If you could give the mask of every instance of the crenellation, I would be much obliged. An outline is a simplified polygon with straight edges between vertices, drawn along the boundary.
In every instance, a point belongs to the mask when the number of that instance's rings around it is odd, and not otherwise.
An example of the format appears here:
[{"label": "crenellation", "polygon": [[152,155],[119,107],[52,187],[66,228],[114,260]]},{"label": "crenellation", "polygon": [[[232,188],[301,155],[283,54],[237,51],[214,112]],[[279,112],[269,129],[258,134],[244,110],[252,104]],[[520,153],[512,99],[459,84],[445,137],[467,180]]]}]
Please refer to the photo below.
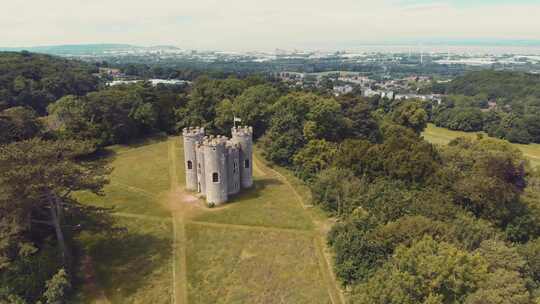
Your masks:
[{"label": "crenellation", "polygon": [[252,140],[253,128],[246,126],[239,126],[231,130],[232,138],[222,135],[206,135],[204,128],[198,127],[183,128],[186,175],[186,189],[205,195],[208,205],[219,205],[228,201],[230,195],[238,194],[242,188],[248,188],[252,186]]}]

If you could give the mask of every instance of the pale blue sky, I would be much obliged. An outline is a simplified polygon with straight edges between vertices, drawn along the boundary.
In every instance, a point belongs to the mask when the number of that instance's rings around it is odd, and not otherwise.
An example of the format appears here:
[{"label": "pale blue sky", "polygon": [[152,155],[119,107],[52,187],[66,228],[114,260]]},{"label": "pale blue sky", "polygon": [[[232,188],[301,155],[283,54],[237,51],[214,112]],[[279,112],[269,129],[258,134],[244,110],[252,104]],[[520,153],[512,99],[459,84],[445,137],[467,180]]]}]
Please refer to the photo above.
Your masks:
[{"label": "pale blue sky", "polygon": [[422,41],[433,39],[454,40],[540,40],[540,0],[323,0],[115,0],[12,0],[3,3],[0,15],[0,46],[21,46],[84,43],[128,43],[142,45],[174,45],[187,48],[237,50],[267,50],[277,48],[314,48],[365,42]]}]

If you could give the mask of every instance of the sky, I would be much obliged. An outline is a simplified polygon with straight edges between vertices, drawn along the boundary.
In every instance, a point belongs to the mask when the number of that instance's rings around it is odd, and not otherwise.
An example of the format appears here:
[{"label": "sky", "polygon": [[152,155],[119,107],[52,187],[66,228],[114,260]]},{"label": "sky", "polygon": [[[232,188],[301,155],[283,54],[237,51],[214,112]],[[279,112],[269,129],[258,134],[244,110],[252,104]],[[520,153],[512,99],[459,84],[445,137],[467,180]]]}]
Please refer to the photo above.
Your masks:
[{"label": "sky", "polygon": [[540,0],[323,0],[79,0],[11,0],[1,4],[0,14],[0,47],[24,47],[42,45],[103,43],[125,43],[145,46],[156,45],[171,45],[191,49],[213,49],[233,51],[287,49],[319,49],[349,47],[361,44],[393,43],[422,41],[485,40],[493,41],[516,40],[540,40]]}]

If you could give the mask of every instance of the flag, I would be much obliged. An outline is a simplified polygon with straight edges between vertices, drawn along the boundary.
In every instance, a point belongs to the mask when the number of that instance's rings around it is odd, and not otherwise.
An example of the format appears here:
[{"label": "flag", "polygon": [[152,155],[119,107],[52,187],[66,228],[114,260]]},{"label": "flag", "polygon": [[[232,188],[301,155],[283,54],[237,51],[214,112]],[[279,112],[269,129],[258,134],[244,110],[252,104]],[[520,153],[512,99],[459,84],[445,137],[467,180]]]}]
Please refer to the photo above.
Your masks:
[{"label": "flag", "polygon": [[242,120],[240,118],[236,117],[234,117],[234,122],[241,122]]}]

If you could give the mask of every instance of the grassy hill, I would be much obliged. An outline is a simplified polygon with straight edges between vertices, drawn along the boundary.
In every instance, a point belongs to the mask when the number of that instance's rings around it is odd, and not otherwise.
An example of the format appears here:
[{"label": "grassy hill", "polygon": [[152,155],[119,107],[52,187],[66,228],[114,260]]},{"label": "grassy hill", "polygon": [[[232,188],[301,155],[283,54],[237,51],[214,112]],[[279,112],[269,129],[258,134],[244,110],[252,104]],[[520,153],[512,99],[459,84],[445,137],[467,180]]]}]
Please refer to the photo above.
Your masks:
[{"label": "grassy hill", "polygon": [[450,82],[447,89],[447,93],[452,94],[459,94],[469,96],[474,96],[480,94],[485,94],[489,99],[501,98],[510,100],[530,96],[540,97],[540,75],[518,72],[483,70],[469,73],[463,76],[457,78]]},{"label": "grassy hill", "polygon": [[[437,127],[433,124],[429,124],[425,131],[422,134],[426,140],[432,143],[437,144],[445,145],[452,140],[458,137],[468,137],[475,138],[479,134],[483,134],[484,136],[488,136],[483,132],[470,132],[454,131],[443,128]],[[540,166],[540,144],[530,144],[526,145],[522,144],[511,144],[521,150],[524,154],[530,161],[532,165],[536,167]]]},{"label": "grassy hill", "polygon": [[[209,210],[200,199],[183,190],[184,183],[183,152],[180,138],[174,137],[154,141],[137,146],[111,148],[110,155],[114,169],[103,198],[81,192],[78,197],[87,204],[114,207],[115,222],[124,231],[119,234],[84,234],[79,239],[81,250],[81,283],[76,301],[84,303],[343,303],[342,297],[333,277],[324,248],[324,232],[316,219],[321,219],[302,204],[301,196],[284,175],[265,165],[263,161],[255,159],[254,166],[255,186],[232,199],[230,204]],[[89,277],[82,273],[96,273]]]}]

